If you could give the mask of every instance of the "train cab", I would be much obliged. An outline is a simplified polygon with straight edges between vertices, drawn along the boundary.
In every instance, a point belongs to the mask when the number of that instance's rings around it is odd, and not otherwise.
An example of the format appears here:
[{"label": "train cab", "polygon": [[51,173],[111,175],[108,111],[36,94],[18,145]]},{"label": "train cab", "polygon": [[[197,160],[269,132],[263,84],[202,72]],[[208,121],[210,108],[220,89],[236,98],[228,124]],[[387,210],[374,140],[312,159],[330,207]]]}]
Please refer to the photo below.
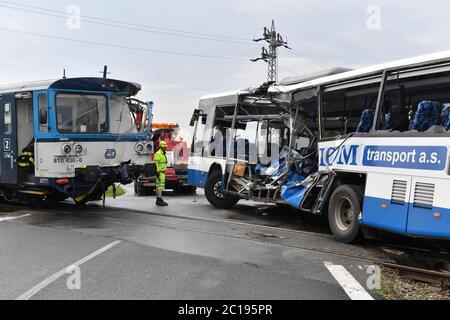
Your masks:
[{"label": "train cab", "polygon": [[153,169],[150,158],[153,148],[150,138],[151,119],[153,103],[140,101],[134,97],[142,89],[139,84],[117,80],[102,78],[74,78],[40,82],[33,82],[0,87],[0,194],[8,201],[21,201],[33,199],[61,201],[71,197],[78,204],[101,199],[107,189],[115,183],[127,184],[132,183],[135,177],[145,173],[150,174]]}]

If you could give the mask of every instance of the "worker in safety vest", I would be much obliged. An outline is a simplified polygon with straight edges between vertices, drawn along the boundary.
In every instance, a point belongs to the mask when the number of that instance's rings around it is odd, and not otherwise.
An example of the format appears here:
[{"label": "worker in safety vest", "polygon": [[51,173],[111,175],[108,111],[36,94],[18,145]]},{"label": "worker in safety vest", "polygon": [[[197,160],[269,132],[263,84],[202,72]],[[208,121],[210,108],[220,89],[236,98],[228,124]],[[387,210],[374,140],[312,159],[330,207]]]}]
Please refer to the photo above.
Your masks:
[{"label": "worker in safety vest", "polygon": [[17,162],[19,168],[32,172],[34,171],[35,164],[34,157],[34,148],[35,140],[33,139],[22,151],[21,155],[18,157]]},{"label": "worker in safety vest", "polygon": [[163,191],[165,190],[165,182],[167,167],[167,158],[166,154],[167,144],[165,141],[161,141],[159,145],[159,150],[155,153],[154,157],[154,161],[156,165],[157,169],[156,178],[156,193],[157,197],[156,206],[169,206],[162,198]]}]

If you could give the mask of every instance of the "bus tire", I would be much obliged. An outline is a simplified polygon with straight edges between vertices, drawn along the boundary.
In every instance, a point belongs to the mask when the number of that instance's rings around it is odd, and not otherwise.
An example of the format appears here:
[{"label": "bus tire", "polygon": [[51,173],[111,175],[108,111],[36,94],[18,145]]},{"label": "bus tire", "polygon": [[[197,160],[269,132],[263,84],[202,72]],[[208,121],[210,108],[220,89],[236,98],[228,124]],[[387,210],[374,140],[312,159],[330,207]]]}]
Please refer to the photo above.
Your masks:
[{"label": "bus tire", "polygon": [[208,178],[205,188],[205,194],[208,201],[215,207],[219,209],[229,209],[235,206],[239,202],[240,198],[230,195],[226,195],[222,193],[222,181],[223,177],[221,171],[213,171]]},{"label": "bus tire", "polygon": [[362,206],[363,198],[361,189],[357,186],[351,185],[340,185],[334,192],[331,197],[329,205],[328,214],[329,225],[332,232],[338,241],[345,243],[351,244],[359,242],[362,238],[362,229],[359,220],[359,216],[362,210]]}]

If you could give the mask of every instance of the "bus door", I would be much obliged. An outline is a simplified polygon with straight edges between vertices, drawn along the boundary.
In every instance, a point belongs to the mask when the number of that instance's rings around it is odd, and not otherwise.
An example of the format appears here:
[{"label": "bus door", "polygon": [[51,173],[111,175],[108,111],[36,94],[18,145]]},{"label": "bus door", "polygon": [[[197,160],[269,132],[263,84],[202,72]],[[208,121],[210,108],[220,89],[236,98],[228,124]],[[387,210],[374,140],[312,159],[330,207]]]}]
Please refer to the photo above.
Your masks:
[{"label": "bus door", "polygon": [[1,143],[2,142],[0,162],[1,162],[0,167],[1,168],[0,181],[3,184],[17,184],[17,159],[18,155],[17,144],[17,130],[16,111],[15,94],[4,94],[0,96],[0,128],[2,135]]}]

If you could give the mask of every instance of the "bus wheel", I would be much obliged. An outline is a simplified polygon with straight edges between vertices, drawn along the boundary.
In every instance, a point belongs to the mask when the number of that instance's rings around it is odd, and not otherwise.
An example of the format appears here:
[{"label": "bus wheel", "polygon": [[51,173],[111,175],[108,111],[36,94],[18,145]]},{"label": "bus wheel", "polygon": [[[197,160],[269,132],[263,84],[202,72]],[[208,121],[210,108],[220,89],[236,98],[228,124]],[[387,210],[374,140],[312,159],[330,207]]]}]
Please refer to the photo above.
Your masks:
[{"label": "bus wheel", "polygon": [[337,188],[331,196],[328,213],[329,225],[334,236],[340,241],[346,243],[356,243],[362,239],[361,227],[359,221],[359,216],[361,212],[362,204],[362,193],[359,187],[351,185],[342,185]]},{"label": "bus wheel", "polygon": [[223,194],[222,187],[222,181],[223,177],[221,171],[216,171],[211,173],[206,183],[205,190],[205,194],[208,201],[215,207],[219,209],[229,209],[236,205],[239,201],[239,198],[234,196],[230,195]]}]

